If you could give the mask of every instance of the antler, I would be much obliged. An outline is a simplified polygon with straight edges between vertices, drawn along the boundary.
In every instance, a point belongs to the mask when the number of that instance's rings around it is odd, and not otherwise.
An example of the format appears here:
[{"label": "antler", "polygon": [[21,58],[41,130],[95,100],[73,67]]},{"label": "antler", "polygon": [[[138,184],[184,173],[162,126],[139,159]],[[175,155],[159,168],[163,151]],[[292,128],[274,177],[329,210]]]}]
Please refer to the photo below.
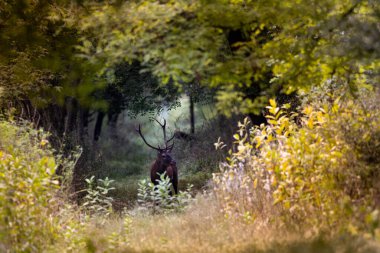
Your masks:
[{"label": "antler", "polygon": [[168,140],[167,141],[166,130],[166,121],[164,118],[164,123],[162,124],[156,119],[154,120],[162,127],[163,131],[164,138],[165,144],[165,149],[170,151],[172,150],[174,146],[174,142],[173,141],[172,145],[168,146],[168,143],[174,139],[175,135],[173,133],[173,136]]},{"label": "antler", "polygon": [[164,123],[162,124],[156,119],[154,120],[162,127],[163,131],[164,138],[165,144],[165,148],[161,148],[160,146],[156,147],[153,146],[148,143],[143,135],[141,131],[141,125],[139,124],[138,130],[136,127],[136,130],[139,134],[147,146],[160,152],[165,150],[170,151],[173,149],[174,145],[174,140],[172,144],[168,146],[168,143],[172,141],[174,139],[175,135],[173,133],[173,136],[168,140],[167,141],[166,130],[166,121],[164,118]]},{"label": "antler", "polygon": [[155,120],[162,128],[163,130],[164,140],[166,144],[166,121],[164,118],[164,124],[162,124],[156,119]]},{"label": "antler", "polygon": [[159,148],[157,148],[149,144],[144,137],[141,131],[141,126],[140,123],[138,129],[135,130],[139,133],[139,134],[145,143],[147,145],[151,148],[157,150],[157,151],[161,151],[164,150],[158,147]]}]

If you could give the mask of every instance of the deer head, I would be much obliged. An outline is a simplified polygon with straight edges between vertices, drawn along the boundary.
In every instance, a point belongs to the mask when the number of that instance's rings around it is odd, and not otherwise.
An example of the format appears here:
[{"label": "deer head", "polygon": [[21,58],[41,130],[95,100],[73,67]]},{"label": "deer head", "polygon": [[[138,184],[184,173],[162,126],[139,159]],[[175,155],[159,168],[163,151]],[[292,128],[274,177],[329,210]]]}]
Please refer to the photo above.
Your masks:
[{"label": "deer head", "polygon": [[[147,146],[157,151],[157,158],[159,162],[163,165],[167,165],[175,163],[175,162],[170,155],[170,153],[174,147],[174,143],[173,138],[174,140],[174,135],[169,139],[167,139],[166,130],[166,121],[165,119],[163,124],[162,124],[156,119],[154,120],[162,127],[164,140],[164,146],[163,148],[159,147],[161,146],[155,147],[148,143],[142,133],[141,129],[141,125],[139,123],[139,127],[136,130],[139,134]],[[172,141],[173,141],[170,145],[169,143]]]}]

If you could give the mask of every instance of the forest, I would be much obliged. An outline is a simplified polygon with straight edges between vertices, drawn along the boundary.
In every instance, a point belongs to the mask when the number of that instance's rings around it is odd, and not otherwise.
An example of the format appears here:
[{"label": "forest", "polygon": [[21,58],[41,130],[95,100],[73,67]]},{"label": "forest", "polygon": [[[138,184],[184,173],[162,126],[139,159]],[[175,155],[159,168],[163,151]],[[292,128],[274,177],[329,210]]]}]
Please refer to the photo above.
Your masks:
[{"label": "forest", "polygon": [[176,252],[283,253],[380,252],[380,0],[46,0],[0,0],[0,252]]}]

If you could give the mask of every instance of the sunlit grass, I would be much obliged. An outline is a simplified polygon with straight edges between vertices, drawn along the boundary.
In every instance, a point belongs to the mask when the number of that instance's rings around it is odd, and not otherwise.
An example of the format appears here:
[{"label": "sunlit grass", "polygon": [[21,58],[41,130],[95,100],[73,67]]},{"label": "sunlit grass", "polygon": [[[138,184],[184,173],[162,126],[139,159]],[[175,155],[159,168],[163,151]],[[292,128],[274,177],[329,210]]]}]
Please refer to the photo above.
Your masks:
[{"label": "sunlit grass", "polygon": [[[244,222],[226,218],[221,214],[217,203],[212,196],[199,195],[193,205],[183,212],[177,213],[154,215],[148,214],[137,209],[130,210],[128,216],[131,221],[127,234],[123,227],[124,217],[115,217],[107,220],[105,226],[98,226],[93,223],[88,226],[85,238],[87,250],[94,252],[107,252],[111,248],[118,252],[208,252],[212,253],[225,252],[285,252],[294,253],[347,252],[379,252],[380,248],[377,243],[357,236],[343,235],[331,237],[322,234],[316,235],[308,232],[309,228],[305,227],[301,233],[293,231],[285,226],[278,226],[278,222],[259,219],[252,222]],[[118,243],[109,239],[117,235],[122,235]]]}]

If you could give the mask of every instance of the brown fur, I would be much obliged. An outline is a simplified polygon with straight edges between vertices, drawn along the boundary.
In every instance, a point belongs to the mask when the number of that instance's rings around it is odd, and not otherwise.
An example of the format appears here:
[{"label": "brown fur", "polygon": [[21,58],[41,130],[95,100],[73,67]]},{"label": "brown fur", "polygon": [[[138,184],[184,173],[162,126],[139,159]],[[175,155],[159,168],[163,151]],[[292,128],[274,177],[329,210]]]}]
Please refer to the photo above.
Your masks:
[{"label": "brown fur", "polygon": [[178,169],[177,169],[175,161],[167,154],[166,155],[170,158],[165,161],[162,157],[162,153],[159,153],[157,158],[151,167],[151,180],[154,185],[157,185],[159,180],[162,173],[166,172],[166,174],[169,178],[171,183],[173,186],[176,195],[178,192]]}]

